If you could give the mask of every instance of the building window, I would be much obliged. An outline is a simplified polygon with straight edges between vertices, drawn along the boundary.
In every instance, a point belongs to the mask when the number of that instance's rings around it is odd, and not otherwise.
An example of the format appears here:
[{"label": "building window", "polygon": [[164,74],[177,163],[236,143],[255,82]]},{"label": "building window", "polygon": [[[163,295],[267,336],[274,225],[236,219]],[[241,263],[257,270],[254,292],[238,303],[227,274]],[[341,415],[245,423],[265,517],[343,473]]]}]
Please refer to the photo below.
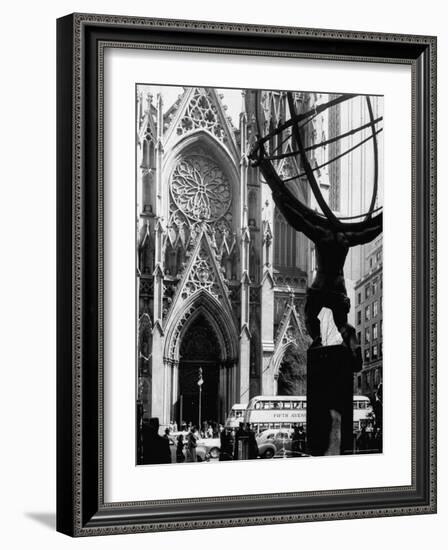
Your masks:
[{"label": "building window", "polygon": [[362,298],[361,293],[358,293],[357,297],[358,303],[358,305],[362,303],[361,302]]},{"label": "building window", "polygon": [[380,323],[380,337],[382,337],[382,328],[383,322],[381,318]]},{"label": "building window", "polygon": [[274,236],[274,266],[278,268],[287,267],[296,267],[296,255],[297,233],[295,229],[287,223],[280,211],[276,208],[275,213]]},{"label": "building window", "polygon": [[380,382],[380,374],[379,369],[375,369],[374,378],[374,383],[377,388]]},{"label": "building window", "polygon": [[370,349],[368,348],[366,348],[364,352],[364,357],[366,361],[370,361]]},{"label": "building window", "polygon": [[372,284],[372,295],[374,295],[376,293],[377,289],[377,279],[375,279]]},{"label": "building window", "polygon": [[365,288],[365,297],[366,299],[370,297],[370,285],[367,285]]},{"label": "building window", "polygon": [[367,322],[370,318],[370,308],[368,305],[365,309],[365,319]]},{"label": "building window", "polygon": [[378,336],[378,327],[377,323],[373,323],[372,326],[372,338],[373,340],[377,340]]},{"label": "building window", "polygon": [[361,319],[362,312],[359,310],[357,313],[357,323],[358,325],[361,324],[362,317]]},{"label": "building window", "polygon": [[378,302],[376,301],[374,301],[372,305],[373,312],[372,313],[372,317],[375,317],[378,313]]},{"label": "building window", "polygon": [[372,346],[372,360],[374,360],[378,358],[378,347],[376,344]]},{"label": "building window", "polygon": [[361,344],[361,332],[357,332],[357,336],[358,344]]},{"label": "building window", "polygon": [[365,331],[365,342],[366,344],[370,343],[370,328],[366,328]]}]

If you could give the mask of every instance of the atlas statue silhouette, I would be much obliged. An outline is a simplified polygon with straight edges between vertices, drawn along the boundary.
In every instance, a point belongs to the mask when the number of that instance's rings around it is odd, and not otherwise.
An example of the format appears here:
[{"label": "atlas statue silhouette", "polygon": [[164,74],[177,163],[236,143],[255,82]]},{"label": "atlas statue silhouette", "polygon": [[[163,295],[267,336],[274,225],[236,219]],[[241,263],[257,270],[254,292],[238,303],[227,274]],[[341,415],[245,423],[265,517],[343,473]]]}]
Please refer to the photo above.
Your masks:
[{"label": "atlas statue silhouette", "polygon": [[[321,310],[324,306],[332,311],[334,322],[350,354],[353,371],[359,371],[362,367],[362,357],[361,350],[354,327],[348,323],[348,314],[350,310],[350,300],[347,294],[344,275],[344,264],[350,248],[372,242],[382,231],[382,212],[378,212],[381,208],[375,208],[378,188],[378,148],[376,136],[382,129],[375,126],[382,118],[374,119],[370,98],[365,95],[371,122],[305,149],[300,129],[319,113],[356,96],[349,94],[342,95],[305,113],[297,114],[293,94],[288,91],[287,98],[291,118],[266,135],[261,137],[260,125],[257,117],[258,133],[257,140],[252,146],[248,156],[252,166],[258,166],[266,182],[272,191],[273,200],[288,223],[296,230],[306,235],[315,244],[316,273],[313,282],[307,289],[305,305],[305,326],[312,340],[311,347],[322,346],[322,340],[319,316]],[[370,207],[367,213],[349,218],[337,217],[329,207],[322,195],[313,171],[324,166],[318,166],[313,170],[307,156],[307,151],[343,138],[370,127],[371,135],[354,147],[330,160],[327,164],[346,154],[369,139],[373,139],[374,164],[373,191]],[[284,183],[305,176],[322,212],[311,209],[300,201],[288,188]],[[303,173],[286,180],[279,176],[273,162],[293,155],[297,157]],[[288,132],[294,150],[286,152],[267,151],[265,145],[273,136]],[[342,221],[355,218],[364,218],[359,221]],[[280,141],[286,142],[283,135]],[[261,105],[257,97],[257,104]]]}]

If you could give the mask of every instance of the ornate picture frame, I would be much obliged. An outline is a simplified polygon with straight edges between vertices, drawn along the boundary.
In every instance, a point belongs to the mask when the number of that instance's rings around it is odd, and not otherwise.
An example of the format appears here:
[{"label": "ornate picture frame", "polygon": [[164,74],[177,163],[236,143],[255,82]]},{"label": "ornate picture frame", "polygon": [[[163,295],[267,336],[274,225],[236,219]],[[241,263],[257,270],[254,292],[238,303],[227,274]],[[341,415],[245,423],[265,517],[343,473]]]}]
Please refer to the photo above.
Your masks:
[{"label": "ornate picture frame", "polygon": [[[58,339],[57,361],[57,530],[71,536],[82,536],[342,519],[436,513],[436,37],[218,23],[85,14],[73,14],[57,20],[57,229],[58,233],[57,314]],[[412,127],[412,271],[409,275],[412,289],[411,442],[411,481],[409,485],[236,495],[186,498],[152,499],[149,491],[146,500],[107,502],[104,496],[104,263],[104,62],[104,51],[109,47],[135,50],[154,49],[175,56],[176,52],[205,53],[348,62],[407,65],[411,67]]]}]

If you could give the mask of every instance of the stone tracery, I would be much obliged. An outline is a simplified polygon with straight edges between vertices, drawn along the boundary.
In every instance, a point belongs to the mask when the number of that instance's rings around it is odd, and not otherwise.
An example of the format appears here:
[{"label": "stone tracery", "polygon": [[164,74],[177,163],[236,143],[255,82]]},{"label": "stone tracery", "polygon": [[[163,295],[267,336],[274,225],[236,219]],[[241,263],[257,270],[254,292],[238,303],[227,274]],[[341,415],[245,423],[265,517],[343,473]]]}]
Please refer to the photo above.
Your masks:
[{"label": "stone tracery", "polygon": [[193,264],[191,267],[187,280],[182,290],[182,298],[186,299],[188,297],[192,294],[202,289],[208,292],[219,301],[223,300],[222,290],[217,277],[210,255],[203,242],[202,241],[200,248]]},{"label": "stone tracery", "polygon": [[189,251],[204,227],[209,237],[218,254],[230,253],[235,247],[235,236],[232,226],[232,185],[227,176],[212,157],[199,148],[183,157],[177,163],[170,179],[170,215],[167,230],[168,241],[172,249],[180,247],[185,251]]},{"label": "stone tracery", "polygon": [[190,99],[184,115],[177,126],[177,134],[182,135],[196,129],[202,129],[207,130],[220,140],[225,142],[225,132],[220,122],[218,111],[204,89],[196,88]]},{"label": "stone tracery", "polygon": [[232,196],[230,183],[224,173],[210,157],[194,154],[183,158],[175,168],[171,180],[171,193],[174,201],[182,213],[195,221],[204,221],[208,222],[215,221],[222,217],[229,209]]}]

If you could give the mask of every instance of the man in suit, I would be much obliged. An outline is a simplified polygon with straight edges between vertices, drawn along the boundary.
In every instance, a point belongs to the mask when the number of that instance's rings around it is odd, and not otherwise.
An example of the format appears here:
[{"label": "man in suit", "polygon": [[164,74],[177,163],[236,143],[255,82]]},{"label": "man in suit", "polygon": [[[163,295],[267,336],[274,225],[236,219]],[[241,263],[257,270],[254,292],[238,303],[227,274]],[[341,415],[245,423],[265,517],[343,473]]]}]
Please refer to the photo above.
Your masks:
[{"label": "man in suit", "polygon": [[171,463],[171,455],[169,443],[169,439],[162,437],[158,435],[159,425],[159,419],[156,417],[150,419],[148,423],[144,422],[143,425],[143,464],[156,464]]}]

